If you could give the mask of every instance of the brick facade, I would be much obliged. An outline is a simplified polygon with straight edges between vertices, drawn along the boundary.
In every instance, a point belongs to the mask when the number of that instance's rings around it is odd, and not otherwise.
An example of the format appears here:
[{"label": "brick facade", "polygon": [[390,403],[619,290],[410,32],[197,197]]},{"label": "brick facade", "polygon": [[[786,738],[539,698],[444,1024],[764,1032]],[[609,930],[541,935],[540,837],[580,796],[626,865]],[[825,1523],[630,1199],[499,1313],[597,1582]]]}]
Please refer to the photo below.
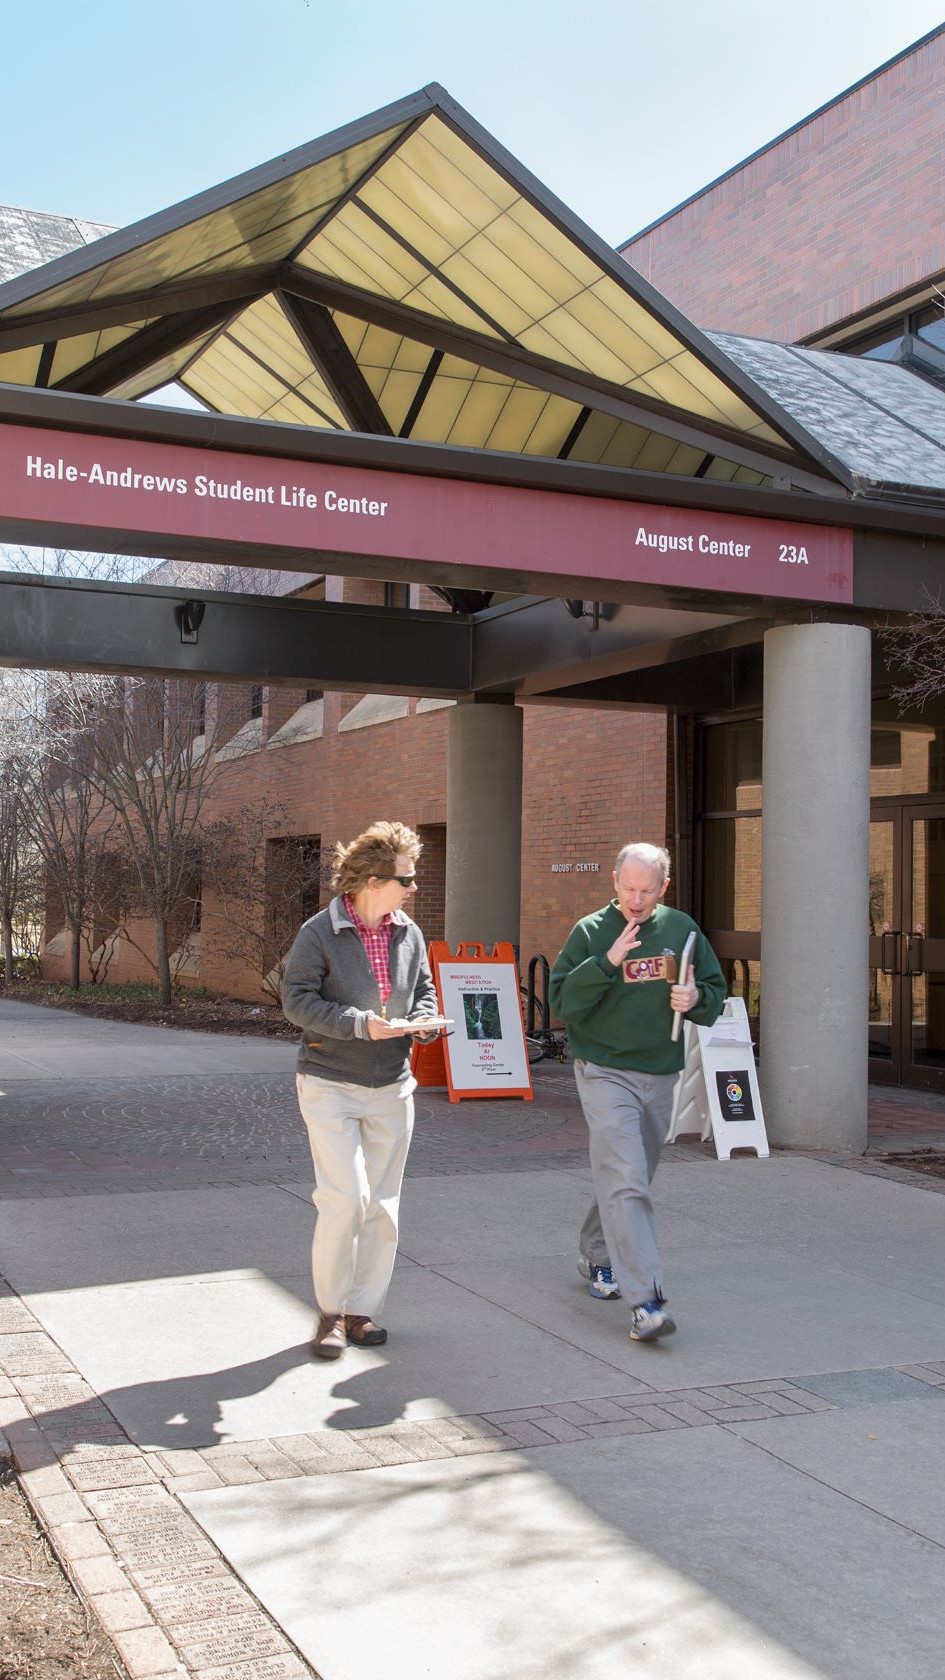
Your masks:
[{"label": "brick facade", "polygon": [[941,214],[942,157],[945,150],[945,26],[638,235],[621,249],[628,263],[699,326],[795,342],[945,271],[945,234]]},{"label": "brick facade", "polygon": [[[326,874],[335,840],[350,838],[378,816],[396,816],[418,829],[424,843],[420,889],[412,908],[428,939],[444,937],[445,920],[447,706],[408,700],[406,717],[338,730],[363,696],[326,692],[323,701],[323,734],[291,744],[273,744],[273,738],[307,700],[304,687],[264,688],[261,721],[247,751],[229,760],[207,803],[207,816],[246,825],[249,812],[265,812],[265,840],[287,836],[319,840]],[[631,839],[667,840],[667,727],[662,714],[535,705],[525,706],[524,745],[521,948],[523,964],[538,951],[553,959],[574,921],[609,895],[613,858],[620,845]],[[233,950],[234,938],[221,927],[221,903],[209,885],[204,890],[200,933],[182,979],[233,996],[260,998],[262,965],[249,949]],[[143,953],[123,940],[108,970],[109,982],[154,978]],[[380,603],[384,585],[355,580],[330,580],[328,598]],[[68,952],[55,937],[43,960],[47,978],[68,978]],[[153,938],[146,924],[133,925],[135,943],[152,952]],[[423,607],[444,606],[439,598],[423,591]],[[245,707],[233,706],[238,719],[250,718],[248,687]],[[264,867],[260,863],[259,894],[263,892]]]}]

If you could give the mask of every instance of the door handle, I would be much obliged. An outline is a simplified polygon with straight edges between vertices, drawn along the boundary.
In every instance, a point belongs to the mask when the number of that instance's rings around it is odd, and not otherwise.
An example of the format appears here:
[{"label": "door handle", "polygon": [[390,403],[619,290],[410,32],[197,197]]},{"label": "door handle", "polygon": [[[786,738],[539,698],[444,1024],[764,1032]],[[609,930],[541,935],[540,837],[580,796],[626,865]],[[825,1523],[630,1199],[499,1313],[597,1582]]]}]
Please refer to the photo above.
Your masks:
[{"label": "door handle", "polygon": [[[887,976],[893,976],[901,973],[901,966],[898,960],[898,942],[902,937],[899,932],[886,930],[881,936],[880,955],[880,971]],[[897,942],[891,946],[891,954],[887,941]]]},{"label": "door handle", "polygon": [[902,972],[905,976],[912,977],[920,975],[924,972],[923,954],[924,941],[922,935],[916,934],[904,935],[906,944],[906,961]]}]

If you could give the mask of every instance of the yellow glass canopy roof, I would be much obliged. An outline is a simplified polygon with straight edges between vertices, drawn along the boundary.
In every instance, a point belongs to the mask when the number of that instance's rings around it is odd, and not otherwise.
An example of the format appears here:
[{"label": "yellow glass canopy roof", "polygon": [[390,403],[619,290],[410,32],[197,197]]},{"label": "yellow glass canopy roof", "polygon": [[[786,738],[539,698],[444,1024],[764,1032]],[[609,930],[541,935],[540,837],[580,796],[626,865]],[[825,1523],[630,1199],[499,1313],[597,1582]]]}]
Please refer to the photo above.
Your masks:
[{"label": "yellow glass canopy roof", "polygon": [[210,408],[224,414],[665,473],[762,482],[777,474],[813,488],[830,482],[810,442],[759,388],[497,145],[442,89],[434,86],[298,151],[0,286],[0,381],[81,393],[139,399],[174,379]]}]

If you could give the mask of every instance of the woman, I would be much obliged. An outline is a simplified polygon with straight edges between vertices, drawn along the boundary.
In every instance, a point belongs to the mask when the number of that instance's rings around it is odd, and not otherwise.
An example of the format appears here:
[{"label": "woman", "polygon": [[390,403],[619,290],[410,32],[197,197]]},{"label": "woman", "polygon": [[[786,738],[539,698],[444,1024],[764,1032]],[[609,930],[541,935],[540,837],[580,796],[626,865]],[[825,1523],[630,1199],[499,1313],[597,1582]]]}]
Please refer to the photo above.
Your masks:
[{"label": "woman", "polygon": [[282,989],[283,1012],[302,1030],[297,1078],[299,1104],[308,1132],[316,1178],[314,1201],[318,1214],[313,1241],[313,1283],[319,1318],[312,1345],[316,1357],[338,1358],[347,1346],[377,1346],[388,1340],[379,1322],[391,1277],[397,1246],[399,1196],[413,1124],[413,1093],[417,1085],[408,1068],[412,1037],[432,1038],[439,1029],[436,995],[420,930],[403,909],[416,891],[416,867],[422,844],[415,832],[401,823],[378,821],[347,845],[336,846],[332,902],[302,926],[287,960]]}]

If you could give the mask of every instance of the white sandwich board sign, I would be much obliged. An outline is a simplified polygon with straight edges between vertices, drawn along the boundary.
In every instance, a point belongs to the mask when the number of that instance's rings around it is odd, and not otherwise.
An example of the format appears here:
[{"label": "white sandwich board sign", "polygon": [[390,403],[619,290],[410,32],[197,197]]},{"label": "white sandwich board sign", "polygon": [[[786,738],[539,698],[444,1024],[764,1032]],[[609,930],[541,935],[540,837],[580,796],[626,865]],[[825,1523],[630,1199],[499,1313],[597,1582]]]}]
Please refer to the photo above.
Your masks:
[{"label": "white sandwich board sign", "polygon": [[733,1149],[754,1149],[759,1158],[768,1157],[769,1153],[746,1006],[742,997],[727,998],[721,1016],[711,1028],[685,1023],[685,1062],[676,1089],[668,1141],[673,1142],[679,1135],[698,1133],[705,1142],[712,1135],[719,1159],[730,1159]]}]

